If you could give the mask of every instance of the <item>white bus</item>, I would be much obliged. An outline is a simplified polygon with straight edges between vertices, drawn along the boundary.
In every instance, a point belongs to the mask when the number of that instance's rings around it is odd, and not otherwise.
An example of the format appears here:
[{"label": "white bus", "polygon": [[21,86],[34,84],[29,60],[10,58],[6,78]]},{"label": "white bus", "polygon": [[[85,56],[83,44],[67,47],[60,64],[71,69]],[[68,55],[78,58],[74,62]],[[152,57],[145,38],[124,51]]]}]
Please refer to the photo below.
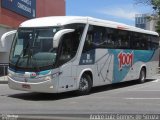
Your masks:
[{"label": "white bus", "polygon": [[17,31],[12,31],[3,35],[1,41],[4,41],[6,36],[15,33],[15,35],[11,49],[9,58],[8,81],[9,87],[13,89],[19,90],[48,93],[57,93],[76,90],[81,94],[86,94],[90,91],[92,87],[138,79],[143,83],[147,77],[148,78],[156,74],[159,62],[159,37],[157,33],[145,30],[131,26],[115,22],[97,19],[89,17],[76,17],[63,16],[59,17],[48,17],[32,19],[22,23],[19,27]]}]

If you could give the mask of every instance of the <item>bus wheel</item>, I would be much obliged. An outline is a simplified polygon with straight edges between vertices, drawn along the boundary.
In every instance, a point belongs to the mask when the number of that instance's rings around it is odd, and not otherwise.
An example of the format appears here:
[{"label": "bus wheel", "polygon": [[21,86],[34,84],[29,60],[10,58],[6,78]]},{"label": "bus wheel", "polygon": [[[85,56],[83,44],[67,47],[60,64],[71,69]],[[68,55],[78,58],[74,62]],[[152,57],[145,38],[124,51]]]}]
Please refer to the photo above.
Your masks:
[{"label": "bus wheel", "polygon": [[77,92],[79,95],[85,95],[89,93],[92,87],[92,81],[90,76],[86,74],[83,74],[80,80],[79,84],[79,88]]},{"label": "bus wheel", "polygon": [[140,73],[139,80],[140,83],[144,83],[146,79],[146,70],[143,68],[142,68]]}]

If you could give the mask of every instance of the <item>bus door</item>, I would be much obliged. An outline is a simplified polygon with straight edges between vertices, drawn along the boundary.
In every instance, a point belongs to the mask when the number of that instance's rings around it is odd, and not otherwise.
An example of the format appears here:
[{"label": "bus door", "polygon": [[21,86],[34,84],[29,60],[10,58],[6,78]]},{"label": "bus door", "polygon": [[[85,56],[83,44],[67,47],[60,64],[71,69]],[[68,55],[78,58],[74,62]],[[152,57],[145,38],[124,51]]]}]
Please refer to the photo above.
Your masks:
[{"label": "bus door", "polygon": [[75,46],[74,42],[76,42],[74,38],[74,32],[70,32],[72,33],[68,33],[62,36],[59,47],[58,58],[58,66],[60,66],[60,73],[61,75],[59,77],[59,90],[60,92],[73,90],[75,87],[75,83],[74,79],[72,75],[72,61],[76,53],[78,46]]}]

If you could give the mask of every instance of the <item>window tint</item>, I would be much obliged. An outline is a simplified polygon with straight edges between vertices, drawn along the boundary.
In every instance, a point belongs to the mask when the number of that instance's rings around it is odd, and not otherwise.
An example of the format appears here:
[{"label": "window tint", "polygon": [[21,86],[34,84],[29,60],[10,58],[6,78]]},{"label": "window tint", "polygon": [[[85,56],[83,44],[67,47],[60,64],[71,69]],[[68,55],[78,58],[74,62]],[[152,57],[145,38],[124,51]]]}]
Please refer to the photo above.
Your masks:
[{"label": "window tint", "polygon": [[117,49],[126,49],[130,48],[130,36],[127,34],[130,34],[126,31],[118,30],[116,29],[103,27],[90,25],[88,31],[86,38],[86,40],[84,46],[83,52],[85,52],[96,48],[100,48]]},{"label": "window tint", "polygon": [[153,50],[158,48],[159,46],[159,41],[157,36],[147,35],[148,34],[134,33],[133,31],[132,36],[132,49],[145,50]]},{"label": "window tint", "polygon": [[148,36],[145,34],[141,34],[141,49],[143,50],[147,50],[148,48]]},{"label": "window tint", "polygon": [[90,24],[87,35],[86,36],[86,40],[84,46],[83,52],[85,52],[94,49],[99,48],[116,49],[132,49],[141,50],[156,49],[158,46],[158,38],[157,36],[153,36],[141,33],[134,32],[123,30],[111,28],[104,27],[91,25]]},{"label": "window tint", "polygon": [[106,28],[106,40],[107,46],[105,47],[110,48],[115,48],[116,46],[116,30],[111,28]]},{"label": "window tint", "polygon": [[85,24],[70,24],[63,27],[66,29],[73,29],[76,31],[69,33],[65,34],[61,39],[59,51],[59,65],[61,65],[67,62],[73,58],[76,54],[78,49],[82,34],[83,34],[83,31],[85,27]]},{"label": "window tint", "polygon": [[133,32],[132,35],[132,49],[134,49],[147,50],[148,48],[148,43],[147,45],[148,40],[148,36],[144,34],[137,33]]},{"label": "window tint", "polygon": [[123,49],[129,49],[130,47],[130,36],[128,31],[121,30],[117,30],[117,35],[116,44],[117,42],[116,48]]},{"label": "window tint", "polygon": [[159,46],[159,39],[158,41],[159,38],[155,36],[150,36],[150,44],[149,48],[152,50],[154,50],[158,48]]}]

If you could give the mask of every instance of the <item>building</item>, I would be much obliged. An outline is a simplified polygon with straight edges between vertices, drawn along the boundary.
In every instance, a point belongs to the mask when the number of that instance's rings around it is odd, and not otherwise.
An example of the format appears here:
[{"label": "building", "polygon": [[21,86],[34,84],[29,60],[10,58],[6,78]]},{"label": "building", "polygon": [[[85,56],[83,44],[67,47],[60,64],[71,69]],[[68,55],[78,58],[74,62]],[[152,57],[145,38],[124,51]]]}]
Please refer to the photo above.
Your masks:
[{"label": "building", "polygon": [[155,27],[157,22],[156,19],[155,21],[156,15],[154,14],[136,14],[135,17],[135,26],[143,29],[154,31],[156,31]]},{"label": "building", "polygon": [[[17,29],[20,24],[21,23],[26,20],[31,19],[36,17],[55,16],[63,16],[66,14],[65,11],[65,0],[0,0],[0,36],[1,38],[2,34],[8,31],[15,29]],[[8,65],[9,55],[9,53],[12,41],[11,37],[14,37],[12,36],[9,38],[7,38],[7,50],[6,52],[0,51],[0,75],[5,74],[6,74],[6,66]],[[0,47],[2,46],[0,42]],[[3,69],[4,67],[5,69]]]}]

